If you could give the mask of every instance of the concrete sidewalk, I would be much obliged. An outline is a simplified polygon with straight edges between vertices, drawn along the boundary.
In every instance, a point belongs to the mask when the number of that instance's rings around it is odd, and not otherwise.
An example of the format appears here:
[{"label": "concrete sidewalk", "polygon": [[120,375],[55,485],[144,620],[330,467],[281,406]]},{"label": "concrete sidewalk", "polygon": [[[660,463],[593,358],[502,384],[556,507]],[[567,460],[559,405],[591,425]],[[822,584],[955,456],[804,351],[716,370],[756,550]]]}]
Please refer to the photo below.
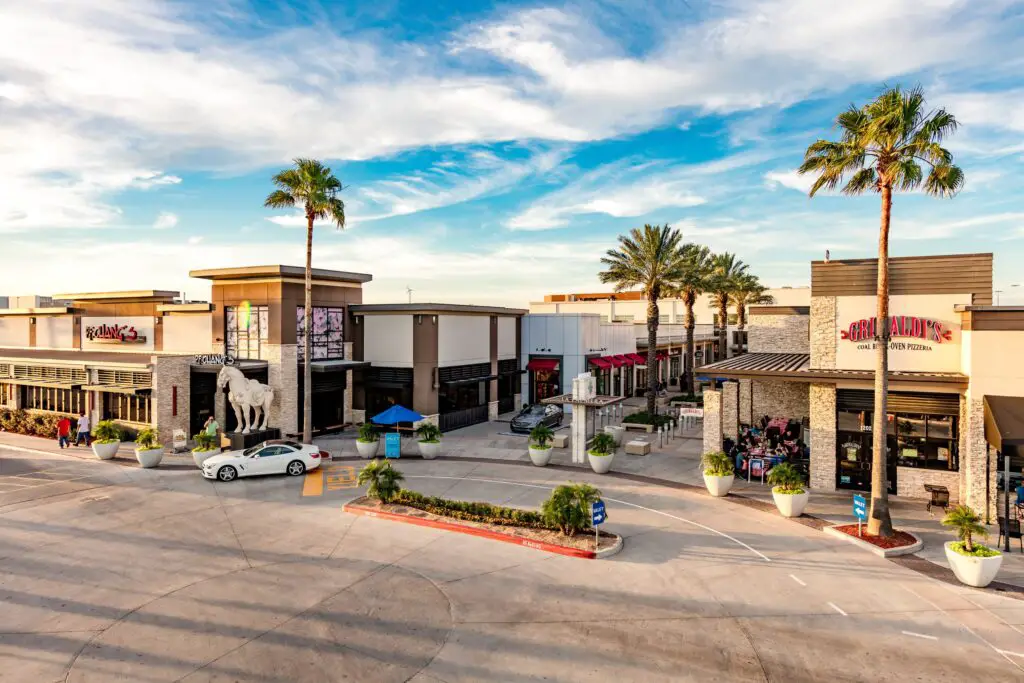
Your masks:
[{"label": "concrete sidewalk", "polygon": [[[61,450],[56,439],[50,439],[5,432],[0,432],[0,448],[33,454],[66,456],[94,462],[98,460],[91,449],[83,445],[78,447],[72,446]],[[108,461],[120,465],[134,467],[139,467],[134,451],[134,442],[122,442],[118,452],[114,458]],[[180,467],[187,465],[194,468],[194,462],[189,452],[178,454],[166,451],[161,467],[169,466]]]}]

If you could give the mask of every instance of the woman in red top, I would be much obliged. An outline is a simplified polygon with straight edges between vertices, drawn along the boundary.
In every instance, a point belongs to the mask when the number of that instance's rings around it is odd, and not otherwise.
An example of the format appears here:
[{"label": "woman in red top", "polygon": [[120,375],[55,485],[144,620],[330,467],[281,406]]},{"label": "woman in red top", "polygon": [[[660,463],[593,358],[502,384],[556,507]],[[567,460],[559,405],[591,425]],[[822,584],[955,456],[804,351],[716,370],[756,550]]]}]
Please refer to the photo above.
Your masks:
[{"label": "woman in red top", "polygon": [[58,441],[61,449],[63,449],[70,446],[70,437],[71,423],[68,417],[64,416],[59,421],[57,425],[58,437]]}]

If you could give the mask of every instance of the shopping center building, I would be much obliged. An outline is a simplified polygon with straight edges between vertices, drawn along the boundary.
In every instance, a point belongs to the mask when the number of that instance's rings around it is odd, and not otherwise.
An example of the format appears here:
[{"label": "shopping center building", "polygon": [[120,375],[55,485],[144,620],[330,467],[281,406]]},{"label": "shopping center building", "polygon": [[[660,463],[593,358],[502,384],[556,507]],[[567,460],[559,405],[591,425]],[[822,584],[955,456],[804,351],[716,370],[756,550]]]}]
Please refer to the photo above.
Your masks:
[{"label": "shopping center building", "polygon": [[[945,486],[953,498],[994,514],[998,452],[1016,457],[1014,442],[1024,437],[1024,365],[1024,307],[992,306],[993,286],[992,254],[955,255],[890,259],[890,314],[888,426],[888,477],[892,494],[926,498],[925,484]],[[736,439],[742,426],[752,424],[765,415],[800,420],[805,424],[810,452],[810,485],[815,490],[868,489],[871,480],[873,394],[877,260],[813,261],[809,306],[787,305],[751,307],[748,328],[749,353],[699,367],[698,375],[717,382],[721,388],[705,392],[704,451],[721,449],[724,438]],[[1013,459],[1014,470],[1020,472],[1020,461]]]}]

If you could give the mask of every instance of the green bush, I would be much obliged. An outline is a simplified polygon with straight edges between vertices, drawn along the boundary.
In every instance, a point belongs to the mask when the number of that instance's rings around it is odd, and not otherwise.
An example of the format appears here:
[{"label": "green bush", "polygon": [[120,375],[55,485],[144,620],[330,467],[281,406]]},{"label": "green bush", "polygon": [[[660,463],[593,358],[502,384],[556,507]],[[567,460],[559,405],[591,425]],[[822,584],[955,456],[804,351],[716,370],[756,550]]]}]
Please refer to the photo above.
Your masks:
[{"label": "green bush", "polygon": [[419,427],[416,432],[419,437],[419,441],[423,443],[440,443],[441,437],[441,432],[438,426],[430,422],[426,422]]},{"label": "green bush", "polygon": [[549,448],[549,443],[553,440],[554,433],[552,429],[546,425],[540,424],[531,430],[529,437],[534,447],[540,449],[544,449]]},{"label": "green bush", "polygon": [[162,449],[163,447],[159,440],[157,431],[151,428],[143,428],[138,433],[135,440],[135,444],[139,450],[153,450],[158,448]]},{"label": "green bush", "polygon": [[682,394],[673,396],[669,399],[670,403],[695,403],[700,406],[703,406],[704,399],[702,394]]},{"label": "green bush", "polygon": [[466,521],[531,528],[549,528],[542,515],[534,511],[499,506],[481,502],[454,501],[438,497],[432,497],[402,488],[390,502],[403,505],[441,516]]},{"label": "green bush", "polygon": [[788,494],[792,495],[804,493],[804,483],[803,476],[794,466],[789,463],[782,463],[772,467],[768,474],[768,483],[773,486],[773,491],[783,494]]},{"label": "green bush", "polygon": [[979,543],[976,547],[973,542],[973,536],[988,537],[989,533],[982,524],[980,515],[967,505],[959,505],[948,511],[942,520],[941,524],[953,529],[962,545],[962,550],[961,554],[972,555],[977,548],[985,548]]},{"label": "green bush", "polygon": [[591,528],[592,524],[590,509],[591,504],[600,499],[601,493],[598,489],[588,484],[572,483],[556,487],[549,498],[542,505],[541,511],[546,524],[553,528],[559,529],[564,535],[573,536],[579,531]]},{"label": "green bush", "polygon": [[357,480],[359,485],[368,485],[367,496],[378,499],[384,503],[389,503],[400,490],[400,482],[404,480],[404,476],[387,461],[374,461],[368,463],[360,472]]},{"label": "green bush", "polygon": [[734,467],[732,459],[725,453],[721,451],[705,453],[702,458],[703,473],[708,476],[726,476],[734,474]]},{"label": "green bush", "polygon": [[358,441],[365,443],[375,443],[379,441],[379,435],[374,425],[369,422],[365,422],[358,428]]},{"label": "green bush", "polygon": [[599,432],[593,438],[590,445],[589,453],[600,456],[606,456],[614,453],[616,446],[614,436],[605,432]]},{"label": "green bush", "polygon": [[59,413],[31,413],[21,410],[0,409],[0,430],[12,433],[49,438],[54,438],[57,434],[57,424],[64,417],[74,418],[70,415]]},{"label": "green bush", "polygon": [[645,411],[641,411],[624,416],[621,422],[628,423],[653,425],[656,427],[672,423],[672,417],[667,415],[650,415]]},{"label": "green bush", "polygon": [[964,542],[953,542],[950,546],[953,551],[961,555],[973,557],[993,557],[1001,555],[1001,552],[980,543],[974,544],[972,549],[968,551]]},{"label": "green bush", "polygon": [[195,443],[194,451],[202,452],[216,450],[216,436],[208,434],[204,431],[202,431],[193,436],[193,440]]},{"label": "green bush", "polygon": [[92,432],[93,442],[102,444],[120,442],[123,434],[121,427],[114,422],[109,420],[105,420],[98,423]]}]

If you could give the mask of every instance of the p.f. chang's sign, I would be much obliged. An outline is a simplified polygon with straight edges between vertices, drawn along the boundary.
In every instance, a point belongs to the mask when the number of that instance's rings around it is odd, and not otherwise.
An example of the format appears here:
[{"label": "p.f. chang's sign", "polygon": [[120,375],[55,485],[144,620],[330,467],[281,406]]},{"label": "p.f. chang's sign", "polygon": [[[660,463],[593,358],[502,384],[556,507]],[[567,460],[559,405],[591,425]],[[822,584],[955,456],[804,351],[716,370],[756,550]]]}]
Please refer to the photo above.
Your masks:
[{"label": "p.f. chang's sign", "polygon": [[[890,316],[889,321],[890,347],[902,350],[930,350],[930,346],[908,342],[893,342],[896,338],[918,339],[929,342],[940,343],[952,341],[952,331],[946,324],[933,319],[914,316]],[[865,343],[860,348],[874,348],[873,342],[878,337],[877,318],[869,318],[851,322],[847,329],[840,331],[841,339],[857,343]]]},{"label": "p.f. chang's sign", "polygon": [[135,327],[130,325],[106,324],[92,326],[85,326],[84,331],[86,339],[94,343],[141,344],[145,344],[148,339],[144,336],[139,334]]}]

